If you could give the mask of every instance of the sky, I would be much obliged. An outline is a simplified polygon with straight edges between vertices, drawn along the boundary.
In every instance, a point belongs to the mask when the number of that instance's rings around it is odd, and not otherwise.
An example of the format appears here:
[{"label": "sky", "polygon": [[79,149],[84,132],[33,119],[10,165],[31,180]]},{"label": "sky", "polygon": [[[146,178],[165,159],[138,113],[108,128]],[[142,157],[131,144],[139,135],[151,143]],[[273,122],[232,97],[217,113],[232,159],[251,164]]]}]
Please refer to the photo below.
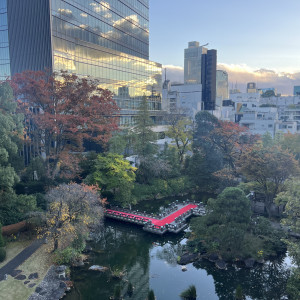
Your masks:
[{"label": "sky", "polygon": [[218,69],[228,70],[230,88],[237,83],[238,88],[245,92],[247,82],[256,82],[259,88],[274,87],[282,94],[293,94],[293,85],[300,85],[300,0],[184,0],[150,0],[150,59],[158,62],[167,68],[167,77],[173,81],[183,82],[184,48],[187,48],[189,41],[198,41],[202,44],[210,43],[207,47],[218,51]]}]

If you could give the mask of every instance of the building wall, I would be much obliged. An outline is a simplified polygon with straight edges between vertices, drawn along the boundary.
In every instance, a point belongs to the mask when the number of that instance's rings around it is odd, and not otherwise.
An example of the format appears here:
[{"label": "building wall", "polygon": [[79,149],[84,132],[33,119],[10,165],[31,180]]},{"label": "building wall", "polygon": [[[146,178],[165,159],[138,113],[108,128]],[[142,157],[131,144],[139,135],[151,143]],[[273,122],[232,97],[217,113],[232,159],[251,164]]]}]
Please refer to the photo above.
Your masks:
[{"label": "building wall", "polygon": [[50,9],[50,4],[49,0],[7,0],[8,23],[9,45],[10,59],[11,75],[27,70],[44,70],[45,68],[52,69],[51,44]]},{"label": "building wall", "polygon": [[294,86],[294,96],[300,96],[300,86]]},{"label": "building wall", "polygon": [[0,0],[0,80],[4,80],[8,77],[10,76],[10,64],[9,54],[8,33],[7,12],[7,0]]}]

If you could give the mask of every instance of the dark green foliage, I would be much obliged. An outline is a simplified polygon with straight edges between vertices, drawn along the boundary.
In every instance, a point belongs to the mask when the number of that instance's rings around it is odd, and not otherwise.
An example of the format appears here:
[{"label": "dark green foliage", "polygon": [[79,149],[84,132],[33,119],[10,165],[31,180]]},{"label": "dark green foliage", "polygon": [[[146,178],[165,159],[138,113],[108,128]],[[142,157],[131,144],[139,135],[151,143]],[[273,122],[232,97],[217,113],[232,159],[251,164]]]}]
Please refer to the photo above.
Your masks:
[{"label": "dark green foliage", "polygon": [[114,300],[118,300],[121,299],[121,288],[119,285],[115,287],[114,292],[113,298]]},{"label": "dark green foliage", "polygon": [[155,300],[155,295],[153,290],[150,290],[148,294],[148,296],[147,300]]},{"label": "dark green foliage", "polygon": [[244,296],[242,287],[239,285],[238,285],[236,289],[235,295],[235,299],[237,300],[241,300],[245,299],[245,296]]},{"label": "dark green foliage", "polygon": [[288,280],[287,286],[287,290],[289,297],[289,299],[295,300],[299,300],[300,298],[300,272],[299,268],[293,268],[292,271],[292,273],[289,279]]},{"label": "dark green foliage", "polygon": [[3,262],[5,260],[6,256],[6,250],[2,247],[0,247],[0,262]]},{"label": "dark green foliage", "polygon": [[129,297],[132,297],[133,293],[133,286],[131,282],[129,282],[127,289],[127,293]]},{"label": "dark green foliage", "polygon": [[85,237],[82,234],[78,233],[77,236],[72,243],[72,248],[76,250],[76,251],[80,253],[85,249],[86,245]]},{"label": "dark green foliage", "polygon": [[184,290],[180,295],[181,298],[185,300],[196,300],[197,296],[196,287],[194,285],[190,285],[188,289]]},{"label": "dark green foliage", "polygon": [[55,256],[54,260],[56,264],[61,265],[65,264],[68,265],[69,265],[76,261],[78,258],[80,254],[80,253],[73,248],[72,247],[68,247],[62,250],[58,250],[55,252]]}]

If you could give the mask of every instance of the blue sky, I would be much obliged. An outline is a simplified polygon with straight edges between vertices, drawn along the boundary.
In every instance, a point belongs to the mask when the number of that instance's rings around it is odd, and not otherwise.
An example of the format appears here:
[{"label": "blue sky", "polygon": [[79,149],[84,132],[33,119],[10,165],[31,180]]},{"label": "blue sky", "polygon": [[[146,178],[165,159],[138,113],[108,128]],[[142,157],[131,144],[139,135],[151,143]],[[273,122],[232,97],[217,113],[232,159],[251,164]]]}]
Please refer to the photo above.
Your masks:
[{"label": "blue sky", "polygon": [[[300,51],[300,0],[205,0],[187,0],[183,1],[175,0],[150,0],[150,59],[159,62],[164,65],[183,66],[183,49],[187,47],[189,41],[196,40],[203,44],[209,43],[208,48],[218,49],[218,63],[223,64],[223,68],[232,72],[252,73],[259,69],[272,70],[272,77],[281,78],[286,76],[300,85]],[[265,82],[264,73],[260,71],[258,81]],[[231,76],[232,82],[236,76]],[[285,89],[282,93],[288,93]],[[269,70],[266,75],[270,76]],[[255,73],[251,75],[258,77]]]}]

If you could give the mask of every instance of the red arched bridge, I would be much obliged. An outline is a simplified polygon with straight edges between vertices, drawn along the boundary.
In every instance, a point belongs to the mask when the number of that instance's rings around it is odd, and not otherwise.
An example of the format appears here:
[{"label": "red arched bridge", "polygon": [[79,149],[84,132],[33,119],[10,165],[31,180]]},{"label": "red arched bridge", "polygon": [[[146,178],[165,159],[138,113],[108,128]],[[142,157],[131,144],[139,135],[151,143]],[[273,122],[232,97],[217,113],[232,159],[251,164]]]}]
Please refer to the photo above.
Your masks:
[{"label": "red arched bridge", "polygon": [[111,218],[140,225],[143,225],[143,230],[161,235],[167,232],[177,233],[183,230],[188,226],[186,222],[187,218],[193,215],[199,216],[205,214],[205,209],[202,203],[182,202],[184,203],[174,203],[170,205],[157,215],[152,214],[148,214],[144,212],[134,211],[123,209],[118,208],[105,210],[105,216]]}]

